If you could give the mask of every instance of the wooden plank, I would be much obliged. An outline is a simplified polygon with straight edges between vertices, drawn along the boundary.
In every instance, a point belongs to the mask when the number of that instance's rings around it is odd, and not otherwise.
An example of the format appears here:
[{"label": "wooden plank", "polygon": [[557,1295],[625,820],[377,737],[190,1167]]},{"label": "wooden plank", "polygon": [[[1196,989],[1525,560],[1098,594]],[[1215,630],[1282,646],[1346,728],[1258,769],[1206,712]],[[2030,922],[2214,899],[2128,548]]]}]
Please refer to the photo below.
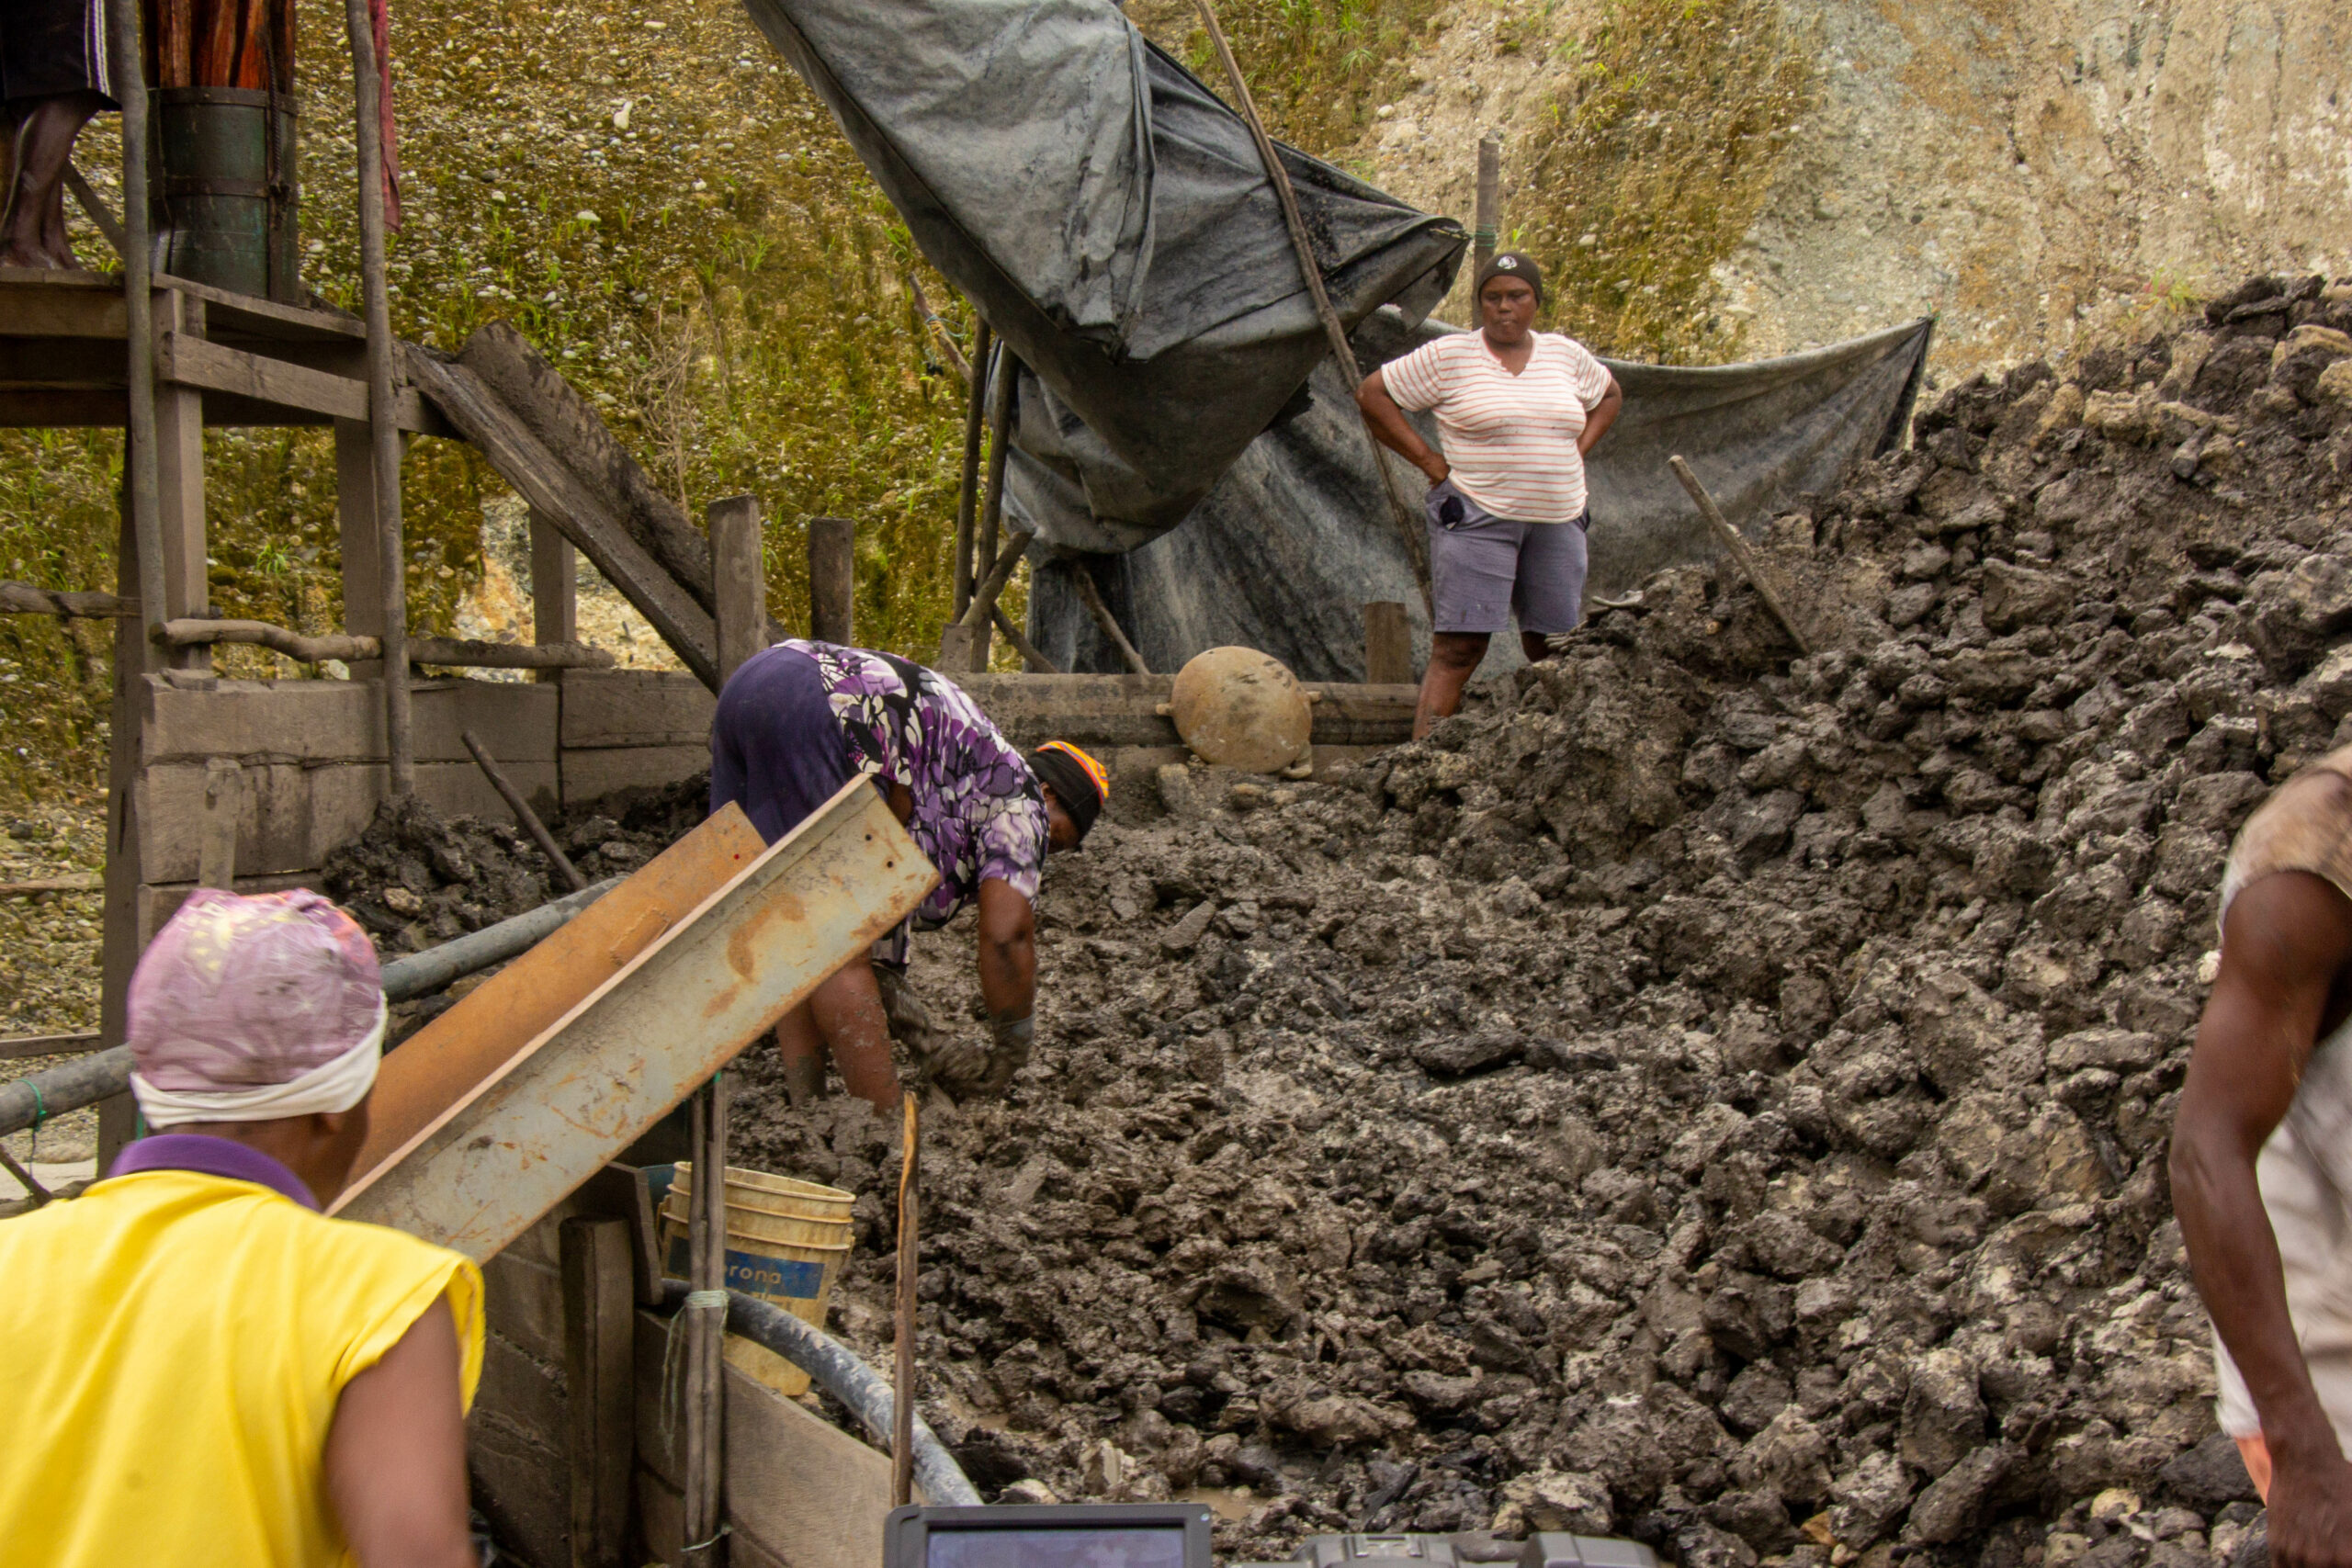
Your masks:
[{"label": "wooden plank", "polygon": [[353,1168],[364,1179],[426,1127],[461,1095],[472,1089],[722,886],[763,848],[758,835],[738,810],[711,818],[468,995],[386,1057],[371,1100],[370,1134]]},{"label": "wooden plank", "polygon": [[562,1564],[568,1553],[569,1507],[565,1455],[560,1447],[542,1442],[479,1398],[468,1424],[468,1465],[472,1482],[472,1502],[487,1517],[501,1542],[513,1544],[531,1564]]},{"label": "wooden plank", "polygon": [[707,745],[664,748],[628,748],[566,751],[562,762],[563,797],[567,810],[598,799],[624,788],[661,788],[688,778],[709,768],[710,755]]},{"label": "wooden plank", "polygon": [[[650,1555],[660,1562],[676,1562],[683,1540],[683,1502],[679,1492],[641,1465],[633,1472],[634,1495],[641,1536]],[[770,1552],[757,1539],[740,1529],[729,1536],[729,1568],[800,1568]]]},{"label": "wooden plank", "polygon": [[128,397],[124,391],[83,389],[13,390],[0,389],[0,428],[122,428],[128,421]]},{"label": "wooden plank", "polygon": [[[220,756],[318,762],[378,760],[384,755],[380,692],[366,682],[332,681],[217,682],[209,689],[194,689],[154,678],[145,682],[141,759],[149,765]],[[467,728],[499,736],[503,760],[508,748],[529,763],[554,763],[562,704],[557,691],[514,682],[447,679],[413,684],[416,750],[420,761],[473,764],[461,739]]]},{"label": "wooden plank", "polygon": [[612,497],[568,465],[475,373],[464,366],[413,352],[407,358],[411,377],[454,425],[527,502],[552,520],[649,621],[695,674],[715,689],[718,682],[715,626],[711,615],[631,533]]},{"label": "wooden plank", "polygon": [[1400,602],[1369,602],[1363,606],[1366,645],[1365,682],[1372,684],[1409,684],[1413,679],[1413,648],[1410,626],[1406,605]]},{"label": "wooden plank", "polygon": [[96,1032],[0,1038],[0,1060],[20,1060],[55,1055],[88,1054],[99,1049],[100,1035]]},{"label": "wooden plank", "polygon": [[493,1328],[487,1337],[478,1403],[503,1416],[553,1452],[557,1459],[552,1480],[560,1488],[564,1473],[563,1456],[570,1421],[569,1403],[560,1363],[542,1360]]},{"label": "wooden plank", "polygon": [[1418,699],[1418,688],[1411,684],[1360,684],[1341,682],[1305,682],[1307,691],[1317,695],[1311,733],[1312,742],[1318,748],[1329,745],[1394,745],[1409,739],[1414,706]]},{"label": "wooden plank", "polygon": [[854,646],[855,526],[853,519],[818,515],[808,520],[808,549],[810,592],[810,637],[846,646]]},{"label": "wooden plank", "polygon": [[341,311],[294,306],[239,293],[169,275],[157,274],[155,280],[158,290],[167,289],[204,302],[221,328],[230,332],[293,342],[344,343],[365,341],[365,325],[361,319]]},{"label": "wooden plank", "polygon": [[0,335],[10,337],[37,336],[71,336],[124,341],[128,328],[128,312],[119,285],[92,287],[78,278],[60,282],[56,274],[38,269],[0,268]]},{"label": "wooden plank", "polygon": [[568,1436],[571,1568],[622,1568],[628,1519],[628,1483],[634,1454],[634,1398],[633,1373],[635,1288],[632,1277],[630,1227],[626,1220],[581,1216],[564,1220],[560,1228],[565,1378],[570,1407]]},{"label": "wooden plank", "polygon": [[565,750],[640,746],[707,746],[717,703],[712,693],[692,675],[667,671],[614,671],[569,673],[564,683],[560,743]]},{"label": "wooden plank", "polygon": [[658,1253],[657,1221],[646,1172],[638,1167],[609,1163],[577,1191],[575,1198],[584,1214],[622,1219],[628,1228],[634,1293],[639,1305],[658,1305],[662,1299],[663,1269]]},{"label": "wooden plank", "polygon": [[115,390],[126,386],[125,356],[120,342],[72,336],[46,337],[0,337],[0,386],[14,389],[72,389]]},{"label": "wooden plank", "polygon": [[160,381],[210,389],[344,420],[365,420],[368,412],[367,383],[274,359],[168,331],[159,336],[157,373]]},{"label": "wooden plank", "polygon": [[[890,1473],[888,1457],[770,1389],[730,1361],[726,1366],[726,1498],[735,1535],[796,1568],[869,1568],[881,1558],[884,1522],[890,1509]],[[636,1410],[639,1457],[648,1479],[675,1494],[684,1443],[673,1451],[665,1441],[661,1404],[662,1355],[668,1332],[666,1321],[643,1311],[637,1315]],[[649,1543],[659,1549],[662,1541],[651,1533],[649,1515]]]}]

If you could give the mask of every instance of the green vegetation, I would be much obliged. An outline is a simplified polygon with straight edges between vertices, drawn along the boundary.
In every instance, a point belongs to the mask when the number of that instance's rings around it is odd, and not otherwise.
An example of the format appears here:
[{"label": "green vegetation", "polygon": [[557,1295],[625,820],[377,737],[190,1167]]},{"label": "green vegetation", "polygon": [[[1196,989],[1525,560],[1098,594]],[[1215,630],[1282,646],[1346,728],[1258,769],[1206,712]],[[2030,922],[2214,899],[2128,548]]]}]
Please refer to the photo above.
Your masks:
[{"label": "green vegetation", "polygon": [[[567,374],[691,515],[718,495],[753,492],[766,506],[771,606],[788,624],[806,620],[805,519],[821,513],[858,519],[860,639],[913,653],[933,644],[947,604],[947,550],[961,450],[962,385],[926,344],[903,279],[920,265],[906,233],[825,113],[729,0],[671,0],[654,17],[620,0],[415,0],[395,8],[393,47],[406,220],[390,249],[395,324],[404,336],[452,351],[486,321],[508,318]],[[226,612],[319,631],[340,624],[332,438],[321,430],[208,434],[212,597]],[[121,459],[117,432],[0,431],[0,573],[56,588],[112,587]],[[102,777],[110,626],[0,618],[0,785],[22,792],[90,785]],[[358,305],[350,98],[340,4],[302,0],[300,45],[307,283],[338,306]],[[403,468],[413,626],[443,630],[481,570],[481,507],[504,487],[469,446],[424,439]],[[86,132],[76,161],[107,190],[119,156],[110,118]],[[223,654],[226,672],[301,674],[277,656],[242,649]],[[955,293],[924,268],[923,288],[959,337],[970,331]],[[76,243],[85,263],[104,254],[103,241],[83,228]]]},{"label": "green vegetation", "polygon": [[1723,311],[1715,268],[1731,255],[1755,220],[1798,121],[1812,107],[1815,87],[1811,51],[1778,0],[1608,0],[1605,11],[1561,62],[1569,84],[1555,104],[1550,133],[1524,139],[1533,160],[1521,201],[1530,214],[1514,225],[1514,242],[1552,263],[1552,319],[1576,321],[1579,337],[1604,353],[1667,362],[1720,363],[1738,356],[1741,331]]},{"label": "green vegetation", "polygon": [[[1355,140],[1369,118],[1369,107],[1402,89],[1404,64],[1413,47],[1430,34],[1438,0],[1229,0],[1217,7],[1219,20],[1272,135],[1317,156],[1333,158]],[[1221,96],[1227,96],[1226,78],[1191,0],[1155,0],[1130,8],[1139,27],[1175,53]]]}]

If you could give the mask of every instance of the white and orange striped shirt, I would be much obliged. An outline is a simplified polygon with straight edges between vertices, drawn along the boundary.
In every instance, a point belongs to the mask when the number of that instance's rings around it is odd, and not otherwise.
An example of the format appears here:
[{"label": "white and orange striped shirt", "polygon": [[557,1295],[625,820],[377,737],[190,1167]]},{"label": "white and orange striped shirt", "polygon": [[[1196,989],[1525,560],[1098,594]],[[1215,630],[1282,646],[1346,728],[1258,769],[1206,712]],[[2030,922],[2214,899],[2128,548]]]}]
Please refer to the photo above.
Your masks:
[{"label": "white and orange striped shirt", "polygon": [[1442,336],[1381,367],[1382,379],[1391,398],[1405,411],[1433,411],[1453,485],[1495,517],[1526,523],[1570,523],[1581,516],[1587,508],[1586,468],[1576,444],[1591,408],[1599,404],[1611,385],[1611,374],[1585,346],[1564,334],[1532,333],[1533,349],[1524,369],[1514,377],[1495,355],[1479,330]]}]

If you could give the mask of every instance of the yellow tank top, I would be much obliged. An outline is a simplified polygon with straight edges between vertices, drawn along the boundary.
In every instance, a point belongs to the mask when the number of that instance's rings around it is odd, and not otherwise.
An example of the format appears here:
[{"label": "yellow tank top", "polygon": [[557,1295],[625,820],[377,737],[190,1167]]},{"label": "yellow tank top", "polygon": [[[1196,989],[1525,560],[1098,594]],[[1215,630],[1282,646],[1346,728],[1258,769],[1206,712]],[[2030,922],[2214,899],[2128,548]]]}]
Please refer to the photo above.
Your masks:
[{"label": "yellow tank top", "polygon": [[0,1568],[311,1568],[353,1562],[327,1494],[322,1455],[342,1388],[383,1356],[421,1315],[446,1298],[458,1325],[464,1400],[469,1406],[483,1355],[481,1275],[470,1259],[392,1229],[322,1217],[264,1185],[168,1168],[118,1177],[0,1227],[0,1387],[6,1388],[9,1458],[0,1465]]}]

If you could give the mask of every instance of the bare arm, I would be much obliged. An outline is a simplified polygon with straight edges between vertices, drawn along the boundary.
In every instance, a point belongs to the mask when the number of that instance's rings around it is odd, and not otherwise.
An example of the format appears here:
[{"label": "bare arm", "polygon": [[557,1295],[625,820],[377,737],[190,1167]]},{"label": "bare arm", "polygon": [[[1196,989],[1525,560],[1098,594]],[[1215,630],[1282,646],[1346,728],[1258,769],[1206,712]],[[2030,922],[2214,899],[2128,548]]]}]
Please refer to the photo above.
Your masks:
[{"label": "bare arm", "polygon": [[1589,455],[1605,435],[1622,411],[1623,400],[1623,389],[1611,375],[1607,389],[1600,402],[1587,412],[1586,424],[1577,442],[1579,457]]},{"label": "bare arm", "polygon": [[2203,1015],[2177,1118],[2170,1158],[2173,1198],[2199,1292],[2256,1404],[2275,1471],[2269,1499],[2271,1551],[2284,1568],[2338,1568],[2352,1563],[2352,1475],[2306,1368],[2289,1314],[2278,1247],[2258,1190],[2255,1160],[2288,1111],[2326,1017],[2337,976],[2352,960],[2352,902],[2320,877],[2299,872],[2264,876],[2233,900],[2225,924],[2222,964]]},{"label": "bare arm", "polygon": [[469,1531],[459,1351],[455,1321],[444,1299],[428,1308],[379,1361],[350,1381],[340,1396],[323,1455],[329,1493],[360,1568],[480,1568]]},{"label": "bare arm", "polygon": [[1428,446],[1386,389],[1382,371],[1376,368],[1361,382],[1355,398],[1378,441],[1423,471],[1433,484],[1442,482],[1451,471],[1445,458]]},{"label": "bare arm", "polygon": [[979,887],[978,969],[983,998],[992,1021],[1029,1018],[1034,1009],[1035,971],[1035,919],[1033,904],[1001,878],[983,878]]}]

